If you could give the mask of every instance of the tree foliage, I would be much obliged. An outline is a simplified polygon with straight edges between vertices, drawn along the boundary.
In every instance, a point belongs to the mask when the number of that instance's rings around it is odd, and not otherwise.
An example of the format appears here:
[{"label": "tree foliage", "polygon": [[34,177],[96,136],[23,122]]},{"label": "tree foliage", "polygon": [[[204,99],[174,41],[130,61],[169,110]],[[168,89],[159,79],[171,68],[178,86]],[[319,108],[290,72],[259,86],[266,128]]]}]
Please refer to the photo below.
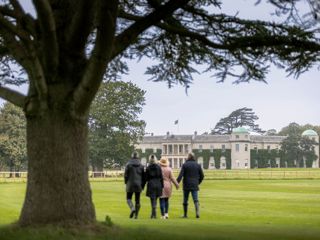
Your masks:
[{"label": "tree foliage", "polygon": [[10,103],[5,103],[2,107],[0,111],[0,163],[0,170],[1,167],[11,171],[19,171],[26,167],[27,156],[26,147],[26,122],[25,117],[23,111],[19,108]]},{"label": "tree foliage", "polygon": [[226,117],[225,118],[221,118],[214,128],[211,132],[211,134],[220,134],[222,135],[227,134],[231,134],[233,129],[238,127],[242,127],[244,126],[249,127],[251,131],[257,132],[259,133],[263,133],[264,131],[260,129],[258,124],[254,123],[259,119],[258,116],[251,110],[253,109],[245,107],[236,110],[231,113]]},{"label": "tree foliage", "polygon": [[298,167],[306,167],[307,163],[311,168],[313,161],[317,159],[317,153],[316,155],[314,145],[318,144],[320,143],[317,143],[313,140],[306,137],[299,135],[292,134],[282,141],[281,145],[281,149],[283,153],[283,157],[287,162],[291,162],[295,161],[296,162],[295,166]]},{"label": "tree foliage", "polygon": [[94,170],[100,171],[105,167],[121,167],[129,158],[133,150],[133,146],[137,141],[141,137],[144,135],[145,122],[139,119],[139,115],[142,111],[142,108],[145,103],[144,91],[132,83],[128,82],[108,82],[102,84],[93,103],[90,111],[89,126],[89,146],[90,154],[89,156],[91,165]]},{"label": "tree foliage", "polygon": [[293,122],[288,125],[289,126],[284,127],[279,131],[278,135],[286,136],[287,135],[300,135],[306,130],[311,129],[317,132],[320,137],[320,126],[308,124],[303,125],[299,125],[298,123]]}]

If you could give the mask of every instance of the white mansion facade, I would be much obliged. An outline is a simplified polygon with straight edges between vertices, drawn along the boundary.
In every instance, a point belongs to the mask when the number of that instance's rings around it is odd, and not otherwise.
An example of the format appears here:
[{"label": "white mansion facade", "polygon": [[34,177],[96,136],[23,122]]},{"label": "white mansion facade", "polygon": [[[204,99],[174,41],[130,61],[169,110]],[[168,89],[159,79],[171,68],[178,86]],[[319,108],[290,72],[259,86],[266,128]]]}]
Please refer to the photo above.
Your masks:
[{"label": "white mansion facade", "polygon": [[[274,153],[279,152],[281,143],[287,136],[270,136],[252,135],[244,128],[240,127],[233,130],[232,134],[228,135],[198,135],[196,131],[193,135],[172,135],[168,133],[161,136],[146,136],[135,146],[141,155],[141,160],[143,164],[147,164],[150,155],[154,154],[158,157],[162,156],[168,159],[172,168],[180,168],[185,161],[189,152],[195,153],[197,162],[207,169],[245,169],[258,167],[258,160],[251,159],[253,156],[252,152],[257,152],[263,150]],[[314,148],[317,158],[308,166],[314,168],[319,168],[319,138],[316,132],[312,130],[305,130],[302,135],[312,139],[318,143]],[[267,167],[290,167],[287,162],[280,162],[280,157],[276,157],[267,161]],[[301,165],[306,168],[306,159]],[[298,163],[294,159],[293,166],[297,166]]]}]

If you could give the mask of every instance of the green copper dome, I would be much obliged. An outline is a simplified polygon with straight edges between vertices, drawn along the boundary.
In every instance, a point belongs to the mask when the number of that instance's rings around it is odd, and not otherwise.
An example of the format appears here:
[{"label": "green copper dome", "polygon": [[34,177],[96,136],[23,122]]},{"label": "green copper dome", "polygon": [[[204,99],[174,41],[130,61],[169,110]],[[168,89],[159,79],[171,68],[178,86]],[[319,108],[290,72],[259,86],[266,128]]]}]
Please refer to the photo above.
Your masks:
[{"label": "green copper dome", "polygon": [[313,131],[315,130],[307,129],[309,130],[305,130],[302,134],[302,136],[318,136],[317,132]]},{"label": "green copper dome", "polygon": [[234,128],[232,132],[233,133],[249,133],[247,129],[243,127],[237,127],[239,128]]}]

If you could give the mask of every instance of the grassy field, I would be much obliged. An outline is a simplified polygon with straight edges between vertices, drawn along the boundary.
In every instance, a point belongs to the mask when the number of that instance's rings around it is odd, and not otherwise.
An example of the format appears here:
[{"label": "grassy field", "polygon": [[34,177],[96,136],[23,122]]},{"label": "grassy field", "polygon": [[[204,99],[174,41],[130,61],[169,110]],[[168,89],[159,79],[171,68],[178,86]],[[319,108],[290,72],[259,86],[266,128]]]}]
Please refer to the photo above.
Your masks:
[{"label": "grassy field", "polygon": [[128,219],[128,210],[125,199],[123,183],[118,181],[110,182],[92,182],[93,196],[98,220],[103,222],[106,216],[110,216],[116,227],[107,227],[94,233],[86,231],[66,231],[62,229],[51,228],[29,229],[19,229],[13,228],[7,225],[17,220],[22,203],[25,189],[25,183],[0,183],[0,240],[17,239],[82,239],[86,240],[111,239],[168,239],[253,239],[320,239],[320,180],[208,180],[203,183],[200,193],[201,209],[201,219],[195,219],[193,204],[189,204],[189,219],[181,219],[182,211],[181,203],[182,199],[181,191],[175,191],[170,203],[170,219],[166,220],[159,219],[149,220],[150,210],[149,200],[143,194],[142,201],[142,210],[139,220]]}]

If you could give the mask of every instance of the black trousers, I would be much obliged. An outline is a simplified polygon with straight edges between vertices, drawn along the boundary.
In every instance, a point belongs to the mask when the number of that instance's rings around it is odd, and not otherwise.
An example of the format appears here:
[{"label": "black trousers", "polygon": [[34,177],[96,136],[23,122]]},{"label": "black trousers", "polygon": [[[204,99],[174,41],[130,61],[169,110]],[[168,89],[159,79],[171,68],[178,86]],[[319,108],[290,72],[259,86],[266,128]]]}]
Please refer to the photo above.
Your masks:
[{"label": "black trousers", "polygon": [[135,202],[136,204],[140,204],[140,198],[141,192],[127,192],[127,199],[130,200],[128,199],[132,200],[133,194],[135,194]]}]

